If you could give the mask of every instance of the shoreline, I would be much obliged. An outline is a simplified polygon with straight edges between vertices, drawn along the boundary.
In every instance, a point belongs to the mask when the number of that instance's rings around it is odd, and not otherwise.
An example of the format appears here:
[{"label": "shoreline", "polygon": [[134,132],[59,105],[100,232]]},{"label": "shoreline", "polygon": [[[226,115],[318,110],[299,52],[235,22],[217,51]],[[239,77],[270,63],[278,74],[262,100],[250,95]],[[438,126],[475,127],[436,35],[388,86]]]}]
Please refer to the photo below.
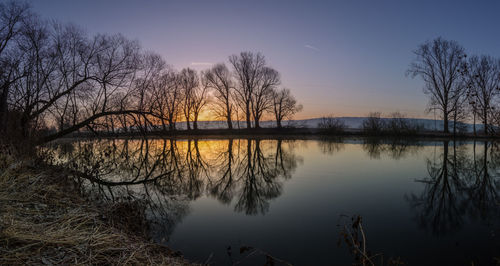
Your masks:
[{"label": "shoreline", "polygon": [[457,134],[432,131],[428,131],[405,133],[399,133],[385,132],[375,133],[365,132],[360,129],[347,129],[341,132],[314,128],[260,128],[258,129],[208,129],[186,130],[164,131],[152,131],[144,133],[140,132],[128,132],[110,133],[106,132],[90,133],[76,133],[64,136],[63,139],[74,138],[86,138],[90,139],[103,138],[142,138],[142,137],[186,139],[223,139],[232,138],[265,139],[269,138],[276,139],[315,139],[332,138],[355,137],[378,138],[403,139],[421,139],[444,140],[495,140],[500,139],[500,135],[491,135],[467,133],[463,134]]}]

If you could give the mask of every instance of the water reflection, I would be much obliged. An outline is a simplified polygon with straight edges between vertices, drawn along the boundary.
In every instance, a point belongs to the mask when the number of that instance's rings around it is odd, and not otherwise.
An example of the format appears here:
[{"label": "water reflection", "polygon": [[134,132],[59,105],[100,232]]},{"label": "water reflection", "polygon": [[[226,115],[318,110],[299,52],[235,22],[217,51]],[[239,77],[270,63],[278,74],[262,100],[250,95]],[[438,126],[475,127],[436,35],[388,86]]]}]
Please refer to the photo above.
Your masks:
[{"label": "water reflection", "polygon": [[318,142],[318,144],[321,150],[324,154],[332,155],[342,151],[345,147],[344,139],[340,138],[335,138],[333,139],[323,139]]},{"label": "water reflection", "polygon": [[431,232],[435,235],[445,235],[459,230],[463,226],[465,218],[474,219],[478,218],[486,222],[498,219],[499,188],[498,177],[499,166],[496,162],[490,162],[487,157],[498,157],[498,148],[491,149],[491,143],[483,142],[482,151],[477,151],[475,141],[471,152],[467,151],[468,146],[442,141],[442,152],[434,154],[435,158],[428,158],[426,162],[428,173],[428,177],[416,181],[424,184],[424,191],[419,195],[412,194],[405,197],[415,214],[415,219],[419,227]]},{"label": "water reflection", "polygon": [[380,159],[382,154],[386,154],[390,159],[398,160],[417,153],[422,147],[420,143],[412,139],[403,139],[395,138],[391,139],[373,138],[364,138],[363,141],[363,148],[371,159]]},{"label": "water reflection", "polygon": [[499,178],[500,174],[500,151],[498,143],[489,143],[485,142],[483,146],[483,154],[476,159],[476,148],[474,144],[474,157],[472,169],[473,174],[469,175],[469,179],[466,182],[468,189],[468,196],[471,200],[471,205],[468,209],[468,212],[471,217],[479,217],[483,220],[493,220],[495,216],[498,217],[500,216],[498,209],[500,205],[500,193],[499,195],[500,182]]},{"label": "water reflection", "polygon": [[419,150],[423,147],[422,143],[413,139],[387,138],[374,138],[364,138],[360,140],[356,140],[352,141],[339,138],[327,139],[323,139],[318,142],[319,147],[324,154],[332,155],[344,151],[346,143],[361,144],[362,148],[371,159],[381,159],[381,156],[386,156],[392,159],[397,160],[404,158],[408,156],[417,154]]},{"label": "water reflection", "polygon": [[[499,219],[499,203],[500,145],[490,142],[479,142],[457,143],[450,141],[435,142],[397,139],[360,138],[356,139],[328,139],[309,141],[244,139],[213,140],[139,139],[134,140],[120,139],[81,141],[55,144],[42,150],[48,162],[70,170],[71,174],[78,176],[83,190],[99,199],[115,201],[137,200],[146,203],[148,218],[157,241],[164,242],[168,240],[176,228],[187,215],[193,212],[190,208],[197,203],[204,202],[203,208],[213,208],[205,198],[213,199],[229,208],[230,213],[240,213],[246,216],[273,215],[270,209],[272,202],[283,194],[287,188],[290,192],[281,203],[281,213],[289,214],[287,222],[291,225],[296,217],[324,217],[320,219],[308,219],[306,227],[331,232],[331,227],[323,228],[321,219],[328,219],[326,213],[328,208],[345,210],[363,209],[366,198],[378,206],[397,207],[398,214],[405,214],[409,207],[412,215],[399,220],[413,230],[424,230],[435,236],[449,235],[463,229],[473,220],[490,225],[497,226]],[[360,203],[352,195],[352,191],[363,191]],[[303,164],[307,171],[301,176],[295,172]],[[293,205],[292,211],[286,212],[286,204]],[[407,178],[406,174],[420,177],[415,180]],[[195,229],[199,229],[201,224],[191,223]],[[220,227],[232,227],[229,221]],[[318,144],[310,147],[304,145],[311,142]],[[251,223],[249,218],[237,222]],[[392,230],[380,226],[379,231]],[[298,182],[289,182],[293,177]]]},{"label": "water reflection", "polygon": [[[93,193],[98,193],[100,197],[112,200],[135,197],[130,195],[140,194],[149,199],[151,212],[162,217],[169,213],[176,213],[179,219],[186,212],[187,201],[194,200],[203,195],[211,196],[226,204],[234,203],[234,210],[249,215],[264,214],[269,210],[270,200],[277,197],[282,193],[284,180],[291,178],[293,172],[303,159],[294,153],[294,141],[274,140],[237,140],[213,141],[162,139],[121,140],[114,139],[110,140],[81,141],[57,145],[43,150],[51,156],[45,155],[50,163],[62,166],[71,170],[73,174],[90,183]],[[182,207],[175,206],[174,201],[183,202]]]}]

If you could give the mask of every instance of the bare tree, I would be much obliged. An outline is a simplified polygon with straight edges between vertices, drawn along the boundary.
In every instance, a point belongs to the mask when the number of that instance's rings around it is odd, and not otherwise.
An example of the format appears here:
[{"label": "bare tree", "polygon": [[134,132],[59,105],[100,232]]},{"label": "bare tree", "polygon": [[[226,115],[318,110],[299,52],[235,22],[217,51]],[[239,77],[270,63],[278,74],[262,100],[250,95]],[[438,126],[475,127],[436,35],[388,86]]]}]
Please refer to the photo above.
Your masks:
[{"label": "bare tree", "polygon": [[292,118],[294,114],[302,110],[302,105],[297,103],[297,101],[293,95],[292,95],[290,89],[284,88],[278,91],[273,90],[273,111],[276,122],[278,128],[282,128],[282,122],[284,119],[288,119]]},{"label": "bare tree", "polygon": [[21,113],[21,123],[24,136],[31,136],[31,132],[37,130],[40,122],[57,125],[57,132],[44,137],[43,141],[49,141],[85,127],[92,131],[96,129],[114,127],[113,117],[126,114],[144,118],[146,113],[150,112],[134,95],[133,90],[138,71],[142,66],[140,62],[140,49],[137,42],[129,40],[120,35],[98,35],[92,38],[88,38],[84,31],[74,26],[56,24],[49,25],[34,19],[26,22],[20,38],[18,50],[25,54],[22,60],[24,65],[29,66],[24,69],[24,76],[13,84],[13,91],[8,100],[10,108]]},{"label": "bare tree", "polygon": [[182,105],[184,117],[185,117],[187,126],[187,130],[190,130],[191,128],[190,122],[194,107],[194,102],[193,100],[195,96],[195,89],[199,86],[199,82],[197,74],[195,70],[188,68],[182,70],[179,74],[179,80],[182,92],[183,100],[183,105]]},{"label": "bare tree", "polygon": [[456,135],[458,131],[462,131],[463,133],[463,122],[468,118],[467,97],[467,91],[465,86],[462,86],[455,94],[451,101],[452,105],[453,109],[452,107],[451,117],[453,120],[453,135]]},{"label": "bare tree", "polygon": [[275,70],[269,67],[262,67],[259,82],[256,87],[253,91],[251,99],[252,114],[254,119],[255,128],[260,128],[260,121],[264,113],[271,110],[273,101],[273,91],[280,83],[280,77],[279,73]]},{"label": "bare tree", "polygon": [[445,40],[441,38],[438,38],[420,45],[415,52],[416,58],[411,64],[407,73],[413,77],[420,76],[424,81],[424,93],[430,96],[429,108],[440,110],[444,121],[444,125],[443,132],[449,133],[448,123],[449,117],[454,110],[453,99],[463,91],[464,85],[461,78],[460,72],[465,55],[464,50],[457,42]]},{"label": "bare tree", "polygon": [[232,121],[232,117],[234,110],[234,104],[233,100],[234,96],[234,83],[232,79],[231,74],[225,64],[221,63],[222,64],[217,64],[203,74],[204,78],[204,83],[214,91],[213,95],[215,99],[214,104],[214,111],[218,117],[224,118],[227,122],[228,129],[233,129]]},{"label": "bare tree", "polygon": [[386,125],[384,121],[381,117],[381,113],[379,112],[371,112],[365,120],[363,121],[362,126],[363,131],[372,134],[379,134],[381,133],[386,129]]},{"label": "bare tree", "polygon": [[166,122],[168,122],[168,130],[175,130],[175,123],[179,113],[180,91],[177,75],[174,71],[167,67],[163,69],[159,76],[153,81],[152,88],[152,111],[159,119],[162,126],[163,130],[167,130]]},{"label": "bare tree", "polygon": [[152,105],[151,110],[154,114],[153,116],[157,118],[161,124],[164,130],[167,130],[166,121],[168,124],[168,130],[175,130],[175,125],[182,112],[183,94],[180,79],[180,75],[169,67],[164,67],[159,76],[155,78],[152,84],[152,96],[151,103]]},{"label": "bare tree", "polygon": [[158,92],[158,82],[161,78],[162,73],[166,66],[165,62],[160,55],[150,52],[148,52],[139,56],[139,69],[136,75],[139,77],[134,80],[132,91],[133,96],[137,98],[136,108],[144,112],[150,112],[155,114],[155,116],[149,115],[144,115],[137,118],[140,122],[139,127],[140,125],[142,131],[147,131],[149,127],[154,127],[164,119],[163,110],[160,111],[161,107],[159,104],[160,102],[158,98],[160,96]]},{"label": "bare tree", "polygon": [[39,112],[38,110],[41,106],[40,100],[43,100],[53,87],[51,83],[57,68],[57,58],[54,54],[52,48],[52,43],[49,37],[48,25],[34,16],[30,19],[26,18],[22,28],[17,39],[18,44],[16,48],[18,49],[20,55],[22,55],[20,63],[25,65],[18,70],[23,72],[16,75],[21,78],[12,84],[11,93],[8,100],[13,104],[11,110],[14,110],[20,114],[19,122],[22,132],[21,136],[28,137],[32,132],[28,129],[37,127],[36,122]]},{"label": "bare tree", "polygon": [[21,59],[24,55],[17,49],[15,39],[19,36],[23,26],[24,20],[32,15],[27,4],[13,1],[5,3],[0,3],[0,132],[4,132],[7,125],[8,99],[10,90],[13,83],[14,83],[24,75],[24,71],[18,69],[22,68]]},{"label": "bare tree", "polygon": [[264,56],[260,53],[242,52],[238,55],[233,55],[229,57],[229,61],[233,68],[237,83],[235,92],[237,103],[245,115],[247,128],[251,128],[252,106],[252,98],[255,91],[261,82],[262,68],[264,68],[266,63]]},{"label": "bare tree", "polygon": [[490,123],[490,118],[494,110],[494,105],[500,92],[500,60],[494,58],[490,56],[483,56],[480,57],[474,56],[469,59],[465,73],[467,78],[467,83],[469,91],[467,95],[470,103],[474,106],[474,111],[477,111],[480,119],[483,123],[485,133],[491,132]]},{"label": "bare tree", "polygon": [[[137,41],[130,40],[119,34],[101,34],[90,36],[77,26],[45,21],[30,13],[28,5],[11,2],[0,5],[0,132],[6,128],[7,114],[16,115],[16,127],[13,131],[24,139],[32,139],[42,142],[50,141],[76,131],[113,133],[121,131],[132,131],[146,133],[151,129],[175,129],[175,123],[184,115],[188,129],[197,129],[199,117],[211,99],[210,90],[213,89],[220,115],[227,119],[228,127],[232,128],[232,115],[239,107],[246,116],[248,129],[253,119],[257,128],[264,114],[273,108],[273,91],[280,82],[279,72],[265,65],[264,55],[247,52],[229,57],[234,70],[232,74],[222,63],[202,74],[201,81],[196,71],[184,68],[179,74],[172,70],[160,56],[151,52],[143,52]],[[289,115],[288,99],[284,98],[278,105],[280,120]]]},{"label": "bare tree", "polygon": [[[82,119],[94,117],[91,122],[81,125],[88,128],[93,127],[101,128],[106,125],[107,118],[129,109],[136,115],[137,126],[141,125],[141,119],[146,119],[145,115],[144,100],[144,93],[138,93],[138,98],[134,99],[135,86],[138,82],[135,81],[143,65],[141,64],[140,47],[136,41],[131,41],[120,35],[99,35],[95,37],[94,42],[98,44],[98,49],[92,63],[93,71],[92,78],[84,83],[84,87],[77,87],[78,92],[82,92],[79,102],[79,108],[78,112],[82,117]],[[78,121],[71,126],[75,126],[80,123]],[[142,81],[149,78],[142,77]],[[139,90],[146,90],[143,86]]]},{"label": "bare tree", "polygon": [[168,97],[166,98],[167,104],[167,112],[170,130],[175,130],[175,125],[180,115],[181,111],[181,105],[182,93],[182,89],[178,75],[171,73],[165,75],[165,77],[167,80],[168,87],[167,88]]},{"label": "bare tree", "polygon": [[195,89],[192,96],[192,101],[193,123],[193,127],[196,131],[198,128],[198,122],[199,116],[201,113],[204,107],[209,103],[210,99],[209,91],[210,85],[209,87],[205,79],[203,79],[203,82],[199,82],[198,86]]},{"label": "bare tree", "polygon": [[322,117],[320,121],[317,125],[320,129],[333,133],[343,133],[347,127],[344,121],[341,119],[332,115],[328,115],[330,116]]}]

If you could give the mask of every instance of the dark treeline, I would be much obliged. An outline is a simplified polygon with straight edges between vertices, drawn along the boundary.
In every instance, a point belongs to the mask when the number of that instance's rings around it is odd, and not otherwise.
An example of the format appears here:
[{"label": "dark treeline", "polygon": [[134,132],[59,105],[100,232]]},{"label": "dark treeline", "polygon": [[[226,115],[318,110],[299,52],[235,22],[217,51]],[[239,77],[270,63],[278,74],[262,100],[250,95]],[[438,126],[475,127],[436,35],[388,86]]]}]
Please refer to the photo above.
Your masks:
[{"label": "dark treeline", "polygon": [[279,72],[267,65],[265,58],[261,53],[243,52],[229,57],[229,67],[222,62],[201,73],[188,68],[176,71],[157,54],[143,51],[137,41],[130,40],[119,34],[110,35],[102,34],[90,36],[78,26],[45,21],[32,12],[27,4],[12,1],[0,4],[0,128],[2,135],[12,138],[30,139],[42,142],[53,140],[76,131],[109,132],[134,130],[144,132],[152,129],[175,130],[177,121],[185,121],[188,129],[197,129],[200,114],[210,111],[212,117],[226,121],[229,129],[233,128],[233,121],[245,120],[245,128],[259,128],[263,117],[271,117],[277,121],[277,127],[281,127],[283,119],[288,119],[302,109],[288,89],[280,87],[281,82]]},{"label": "dark treeline", "polygon": [[424,82],[424,93],[429,96],[428,111],[436,110],[441,113],[441,117],[444,121],[443,132],[449,134],[449,120],[453,121],[452,130],[456,135],[458,122],[472,121],[474,125],[474,134],[476,134],[475,121],[479,120],[483,125],[484,134],[493,134],[498,131],[500,123],[500,59],[488,55],[468,56],[462,46],[456,42],[438,38],[421,44],[414,52],[416,56],[407,73],[409,76],[422,78]]}]

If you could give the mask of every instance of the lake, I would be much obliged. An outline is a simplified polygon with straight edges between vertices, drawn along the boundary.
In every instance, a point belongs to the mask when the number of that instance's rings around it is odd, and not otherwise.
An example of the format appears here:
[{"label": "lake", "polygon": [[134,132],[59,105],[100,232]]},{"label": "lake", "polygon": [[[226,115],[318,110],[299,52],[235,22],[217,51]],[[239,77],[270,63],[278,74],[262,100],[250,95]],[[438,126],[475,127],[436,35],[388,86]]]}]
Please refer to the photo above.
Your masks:
[{"label": "lake", "polygon": [[463,265],[474,261],[476,265],[494,264],[494,257],[500,258],[500,144],[487,141],[469,141],[465,142],[368,138],[298,140],[278,139],[216,139],[212,140],[148,139],[120,139],[74,140],[55,143],[42,149],[49,163],[65,166],[80,174],[88,192],[97,198],[114,201],[140,200],[144,202],[151,236],[155,241],[180,251],[191,261],[221,265],[240,263],[246,265],[266,263],[266,254],[296,265],[349,265],[355,261],[340,233],[344,227],[350,228],[351,217],[361,215],[367,250],[374,254],[381,254],[373,260],[396,258],[411,265]]}]

